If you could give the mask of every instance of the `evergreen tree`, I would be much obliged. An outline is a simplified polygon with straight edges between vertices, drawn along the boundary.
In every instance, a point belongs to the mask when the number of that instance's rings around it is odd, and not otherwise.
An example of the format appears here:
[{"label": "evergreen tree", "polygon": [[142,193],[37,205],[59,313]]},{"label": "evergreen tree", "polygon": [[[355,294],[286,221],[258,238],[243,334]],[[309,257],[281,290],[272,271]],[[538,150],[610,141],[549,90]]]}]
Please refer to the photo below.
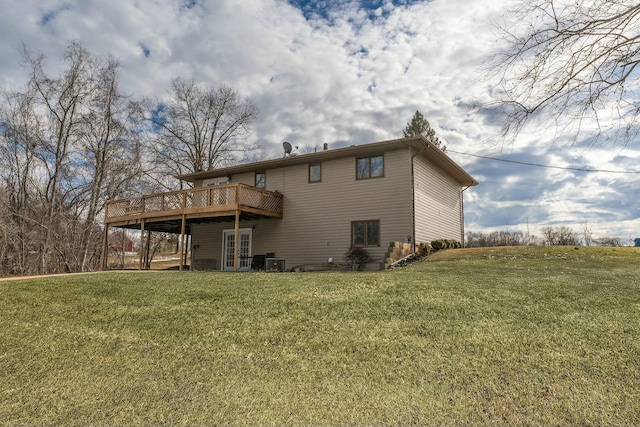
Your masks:
[{"label": "evergreen tree", "polygon": [[425,137],[428,141],[443,151],[445,151],[446,147],[435,134],[435,132],[428,122],[420,112],[416,110],[411,120],[403,130],[403,137],[421,136]]}]

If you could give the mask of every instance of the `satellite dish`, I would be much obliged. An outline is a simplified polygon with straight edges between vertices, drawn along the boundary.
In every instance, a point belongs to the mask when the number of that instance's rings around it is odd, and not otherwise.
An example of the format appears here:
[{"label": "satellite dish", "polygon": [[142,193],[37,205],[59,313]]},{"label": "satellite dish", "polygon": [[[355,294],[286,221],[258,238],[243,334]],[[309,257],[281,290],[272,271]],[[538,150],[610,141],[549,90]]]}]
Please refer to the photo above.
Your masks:
[{"label": "satellite dish", "polygon": [[283,143],[284,153],[284,157],[286,157],[288,155],[292,155],[291,153],[299,148],[297,147],[299,146],[292,147],[292,146],[289,142],[285,141]]}]

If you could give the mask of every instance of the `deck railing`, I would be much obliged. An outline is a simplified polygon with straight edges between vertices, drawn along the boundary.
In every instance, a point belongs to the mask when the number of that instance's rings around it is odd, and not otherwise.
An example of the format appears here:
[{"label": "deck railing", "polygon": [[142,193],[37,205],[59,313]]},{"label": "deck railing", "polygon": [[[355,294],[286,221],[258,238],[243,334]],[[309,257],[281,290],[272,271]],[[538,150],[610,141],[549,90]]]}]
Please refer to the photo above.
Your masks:
[{"label": "deck railing", "polygon": [[150,216],[156,214],[180,214],[199,213],[211,211],[212,213],[238,209],[248,208],[274,216],[282,215],[283,206],[283,198],[282,194],[261,189],[241,184],[228,184],[223,185],[189,189],[149,195],[106,202],[105,222],[136,217],[136,218]]}]

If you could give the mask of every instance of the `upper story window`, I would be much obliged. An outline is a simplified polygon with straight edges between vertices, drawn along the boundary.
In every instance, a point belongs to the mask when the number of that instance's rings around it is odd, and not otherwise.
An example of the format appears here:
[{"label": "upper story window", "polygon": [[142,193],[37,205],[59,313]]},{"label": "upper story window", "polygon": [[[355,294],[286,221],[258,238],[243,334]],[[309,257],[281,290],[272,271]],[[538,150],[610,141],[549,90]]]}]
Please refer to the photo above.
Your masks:
[{"label": "upper story window", "polygon": [[380,155],[378,156],[374,156],[361,158],[357,158],[357,168],[356,175],[357,179],[364,179],[380,177],[384,177],[384,156]]},{"label": "upper story window", "polygon": [[320,162],[315,164],[310,164],[309,167],[309,182],[320,182],[321,180],[321,166]]},{"label": "upper story window", "polygon": [[255,187],[258,188],[262,188],[262,189],[266,188],[266,172],[256,172],[255,175]]}]

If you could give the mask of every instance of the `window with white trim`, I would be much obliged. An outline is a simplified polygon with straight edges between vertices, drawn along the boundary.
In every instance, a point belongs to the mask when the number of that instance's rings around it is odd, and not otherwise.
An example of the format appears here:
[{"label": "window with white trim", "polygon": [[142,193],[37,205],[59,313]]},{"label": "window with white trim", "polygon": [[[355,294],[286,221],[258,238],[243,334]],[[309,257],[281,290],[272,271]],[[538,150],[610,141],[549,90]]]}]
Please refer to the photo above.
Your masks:
[{"label": "window with white trim", "polygon": [[309,181],[310,183],[315,182],[320,182],[321,180],[321,165],[320,163],[316,163],[314,164],[309,164]]},{"label": "window with white trim", "polygon": [[265,189],[266,187],[266,172],[256,172],[255,175],[255,187]]}]

